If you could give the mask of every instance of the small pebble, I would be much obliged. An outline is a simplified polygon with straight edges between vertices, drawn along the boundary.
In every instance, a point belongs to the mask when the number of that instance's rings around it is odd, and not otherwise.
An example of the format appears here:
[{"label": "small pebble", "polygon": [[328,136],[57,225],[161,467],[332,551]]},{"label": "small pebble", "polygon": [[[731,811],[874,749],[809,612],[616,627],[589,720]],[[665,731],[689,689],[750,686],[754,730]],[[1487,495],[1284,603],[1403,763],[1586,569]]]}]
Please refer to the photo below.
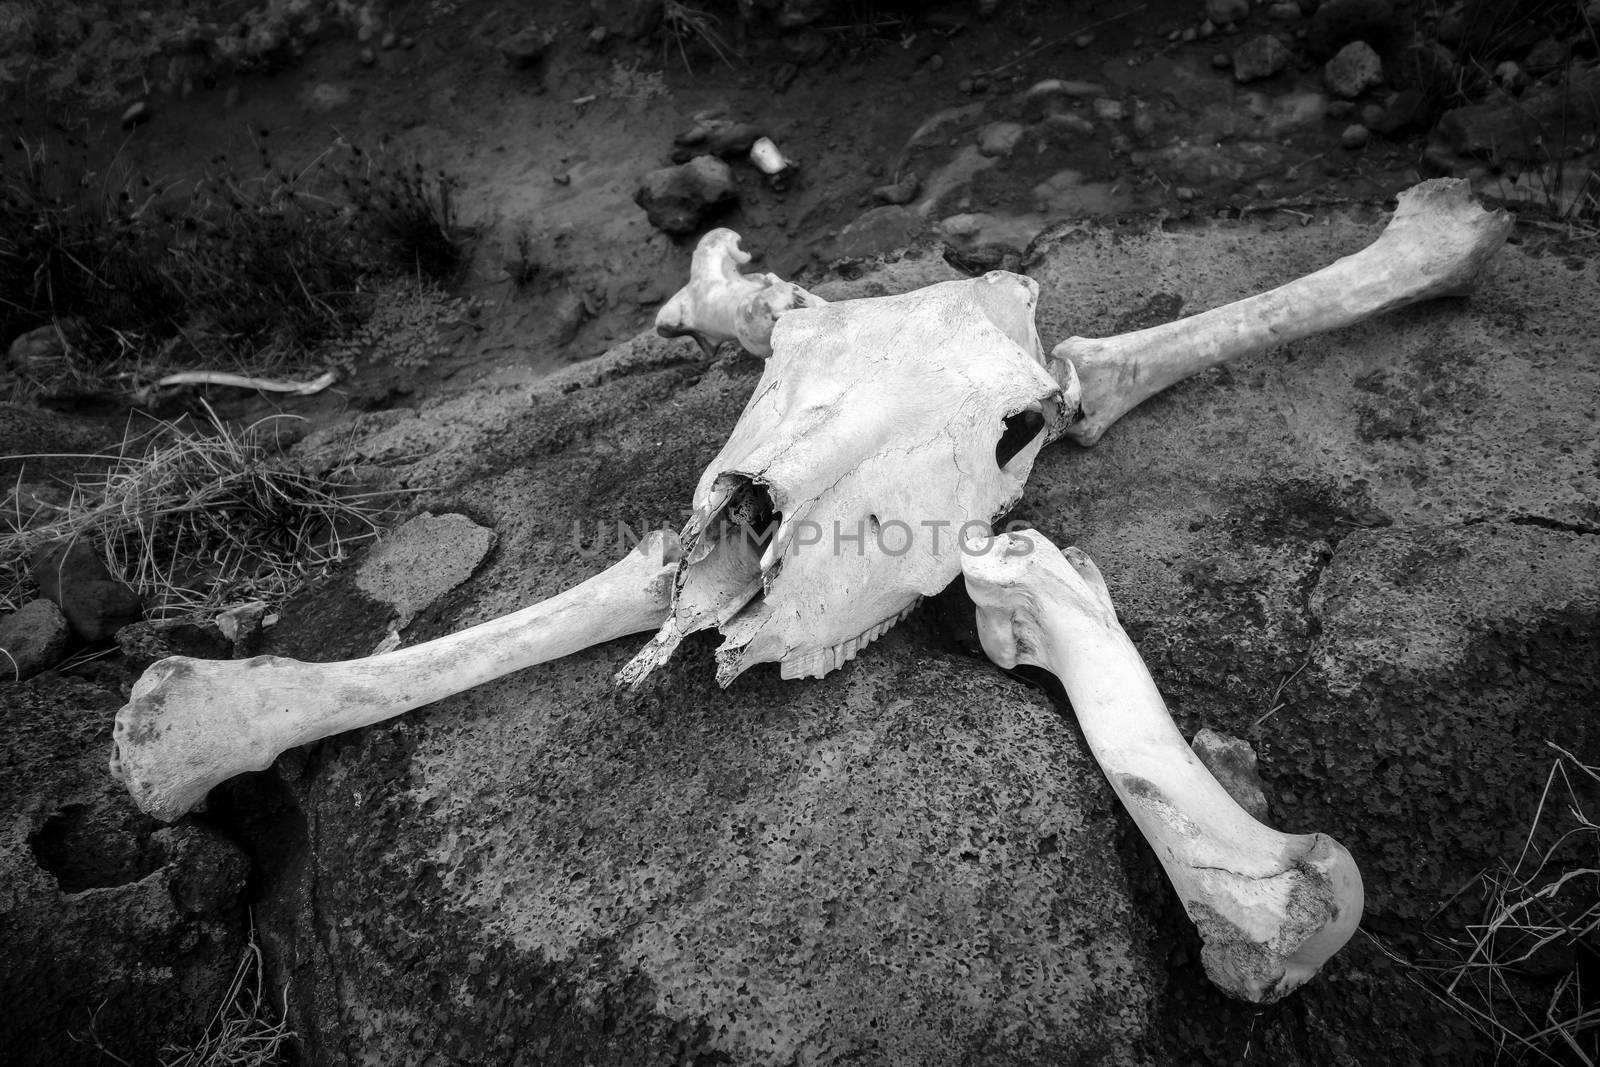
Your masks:
[{"label": "small pebble", "polygon": [[942,54],[934,53],[927,61],[927,68],[931,71],[939,71],[944,67],[945,61]]},{"label": "small pebble", "polygon": [[1341,143],[1347,149],[1353,150],[1358,149],[1366,145],[1370,138],[1370,132],[1366,126],[1357,123],[1346,126],[1341,135]]},{"label": "small pebble", "polygon": [[363,48],[360,53],[360,60],[363,65],[368,66],[372,66],[376,61],[376,55],[371,48]]},{"label": "small pebble", "polygon": [[392,50],[399,44],[399,38],[394,32],[388,31],[382,37],[380,43],[380,48],[385,51]]},{"label": "small pebble", "polygon": [[1208,19],[1202,22],[1198,29],[1198,36],[1202,39],[1208,39],[1215,35],[1216,29],[1215,25]]},{"label": "small pebble", "polygon": [[553,174],[552,179],[554,183],[563,186],[570,185],[571,181],[570,173],[564,172]]},{"label": "small pebble", "polygon": [[411,51],[415,46],[415,40],[409,36],[402,36],[399,43],[402,50]]},{"label": "small pebble", "polygon": [[1192,187],[1183,186],[1176,189],[1176,196],[1179,201],[1184,202],[1190,202],[1196,199],[1199,195],[1198,190]]},{"label": "small pebble", "polygon": [[1225,70],[1231,67],[1232,63],[1232,58],[1228,53],[1220,52],[1213,55],[1211,61],[1211,65],[1216,69],[1221,70]]},{"label": "small pebble", "polygon": [[1167,34],[1166,39],[1169,43],[1177,43],[1182,37],[1183,31],[1174,29]]},{"label": "small pebble", "polygon": [[1183,30],[1180,36],[1183,43],[1192,43],[1198,38],[1198,31],[1193,27],[1188,27]]},{"label": "small pebble", "polygon": [[970,78],[961,78],[957,85],[958,90],[963,93],[969,93],[973,92],[973,80]]},{"label": "small pebble", "polygon": [[1088,48],[1095,40],[1095,35],[1092,33],[1084,33],[1074,37],[1074,43],[1077,48],[1082,49]]}]

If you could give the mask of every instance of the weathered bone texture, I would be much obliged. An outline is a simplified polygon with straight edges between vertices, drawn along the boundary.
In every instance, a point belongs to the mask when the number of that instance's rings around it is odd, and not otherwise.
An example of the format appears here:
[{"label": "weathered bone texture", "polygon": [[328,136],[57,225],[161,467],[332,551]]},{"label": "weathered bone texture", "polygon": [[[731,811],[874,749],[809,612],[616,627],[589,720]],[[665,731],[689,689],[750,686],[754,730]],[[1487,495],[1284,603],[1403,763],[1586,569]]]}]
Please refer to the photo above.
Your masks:
[{"label": "weathered bone texture", "polygon": [[769,177],[774,177],[789,169],[792,164],[782,153],[771,138],[763,136],[757,139],[753,144],[749,154],[750,161],[756,168]]},{"label": "weathered bone texture", "polygon": [[1045,368],[1033,318],[1038,286],[1030,279],[998,270],[980,278],[941,283],[911,293],[789,311],[773,332],[774,353],[728,442],[700,478],[683,536],[684,558],[675,581],[673,612],[656,637],[618,677],[636,686],[690,633],[715,626],[725,638],[718,655],[718,679],[724,685],[755,664],[778,661],[784,678],[821,676],[841,665],[904,616],[923,596],[941,591],[960,572],[958,532],[966,523],[987,524],[1018,500],[1039,449],[1075,404]]},{"label": "weathered bone texture", "polygon": [[270,655],[232,662],[170,656],[146,670],[116,718],[110,770],[127,787],[140,808],[156,818],[173,821],[197,805],[213,786],[235,775],[268,767],[284,750],[381,721],[531,665],[562,657],[594,645],[658,627],[667,609],[679,552],[675,534],[656,532],[644,539],[629,555],[605,571],[563,593],[512,614],[415,647],[354,661],[312,664]]},{"label": "weathered bone texture", "polygon": [[765,358],[771,355],[771,335],[776,319],[792,308],[822,306],[827,302],[772,274],[743,275],[737,269],[752,258],[740,247],[741,237],[731,229],[719,228],[707,232],[698,243],[691,262],[690,281],[662,306],[655,321],[658,334],[668,337],[691,335],[710,357],[723,342],[735,341],[752,354]]},{"label": "weathered bone texture", "polygon": [[1349,852],[1324,834],[1287,835],[1256,822],[1227,793],[1184,742],[1138,652],[1118,622],[1106,585],[1091,559],[1073,547],[1062,552],[1034,530],[998,536],[981,550],[974,544],[962,558],[966,586],[976,605],[981,642],[988,656],[1004,669],[1027,663],[1053,672],[1064,686],[1095,758],[1160,860],[1204,942],[1202,961],[1211,980],[1226,992],[1251,1002],[1272,1002],[1309,980],[1355,931],[1364,906],[1361,876]]},{"label": "weathered bone texture", "polygon": [[1141,402],[1181,380],[1235,358],[1357,322],[1418,301],[1467,292],[1485,263],[1503,243],[1513,223],[1505,211],[1487,212],[1472,199],[1468,181],[1435,178],[1400,193],[1395,214],[1375,243],[1310,275],[1266,292],[1187,318],[1107,339],[1068,338],[1052,350],[1052,368],[1068,362],[1075,367],[1082,388],[1081,417],[1065,433],[1078,444],[1091,445],[1119,418]]}]

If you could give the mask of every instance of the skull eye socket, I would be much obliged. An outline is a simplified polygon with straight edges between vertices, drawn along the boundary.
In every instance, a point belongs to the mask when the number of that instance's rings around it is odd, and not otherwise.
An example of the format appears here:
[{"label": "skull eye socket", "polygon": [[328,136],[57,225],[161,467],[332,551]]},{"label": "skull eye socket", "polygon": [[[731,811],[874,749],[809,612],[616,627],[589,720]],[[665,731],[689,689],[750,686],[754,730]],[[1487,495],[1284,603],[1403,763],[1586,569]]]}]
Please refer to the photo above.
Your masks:
[{"label": "skull eye socket", "polygon": [[1012,459],[1026,448],[1044,430],[1045,422],[1043,414],[1033,410],[1024,410],[1005,417],[1003,432],[995,448],[996,463],[1001,470],[1005,470]]}]

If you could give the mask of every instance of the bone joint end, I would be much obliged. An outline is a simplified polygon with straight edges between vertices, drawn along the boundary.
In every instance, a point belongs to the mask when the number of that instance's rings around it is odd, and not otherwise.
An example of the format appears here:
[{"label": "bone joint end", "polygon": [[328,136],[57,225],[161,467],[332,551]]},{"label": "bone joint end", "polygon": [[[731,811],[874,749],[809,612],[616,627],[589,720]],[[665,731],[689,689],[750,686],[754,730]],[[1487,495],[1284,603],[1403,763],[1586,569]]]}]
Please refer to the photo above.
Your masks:
[{"label": "bone joint end", "polygon": [[986,551],[967,550],[962,565],[986,653],[1003,668],[1026,662],[1050,670],[1062,681],[1093,755],[1161,863],[1203,940],[1202,961],[1212,982],[1231,995],[1260,1004],[1276,1000],[1309,980],[1354,933],[1362,913],[1364,895],[1359,870],[1347,849],[1324,834],[1285,835],[1258,822],[1242,809],[1195,757],[1173,723],[1143,661],[1118,622],[1105,582],[1090,558],[1073,548],[1062,552],[1034,530],[996,537]]}]

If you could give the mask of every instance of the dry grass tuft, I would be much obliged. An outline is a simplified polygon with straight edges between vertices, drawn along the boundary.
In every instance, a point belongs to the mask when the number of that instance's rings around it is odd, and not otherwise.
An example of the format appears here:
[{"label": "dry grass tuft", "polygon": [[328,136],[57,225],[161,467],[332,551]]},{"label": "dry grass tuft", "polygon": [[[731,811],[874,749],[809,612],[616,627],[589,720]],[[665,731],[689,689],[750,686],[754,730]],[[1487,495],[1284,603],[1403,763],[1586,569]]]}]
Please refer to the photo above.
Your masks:
[{"label": "dry grass tuft", "polygon": [[213,612],[250,599],[278,605],[318,572],[345,559],[352,547],[374,537],[380,529],[382,494],[360,492],[340,475],[307,471],[269,447],[257,423],[239,431],[227,426],[207,408],[210,423],[201,433],[164,421],[152,432],[124,442],[110,464],[98,473],[80,476],[57,516],[6,516],[9,530],[0,534],[0,607],[15,609],[26,591],[29,557],[41,545],[65,541],[91,541],[101,552],[108,568],[142,596],[149,618],[175,618]]},{"label": "dry grass tuft", "polygon": [[282,1062],[283,1046],[294,1034],[287,1027],[287,986],[283,992],[283,1000],[275,1014],[264,996],[261,953],[252,933],[226,995],[213,1016],[202,1039],[193,1048],[179,1049],[170,1046],[163,1050],[162,1067],[265,1067]]},{"label": "dry grass tuft", "polygon": [[1429,935],[1439,955],[1427,960],[1408,961],[1380,943],[1380,947],[1436,998],[1459,1014],[1496,1047],[1496,1062],[1594,1065],[1600,1061],[1600,1007],[1592,987],[1600,957],[1600,825],[1591,818],[1584,800],[1600,788],[1600,770],[1551,743],[1556,754],[1523,848],[1515,861],[1482,872],[1451,899],[1457,900],[1476,889],[1481,900],[1481,919],[1458,932]]}]

